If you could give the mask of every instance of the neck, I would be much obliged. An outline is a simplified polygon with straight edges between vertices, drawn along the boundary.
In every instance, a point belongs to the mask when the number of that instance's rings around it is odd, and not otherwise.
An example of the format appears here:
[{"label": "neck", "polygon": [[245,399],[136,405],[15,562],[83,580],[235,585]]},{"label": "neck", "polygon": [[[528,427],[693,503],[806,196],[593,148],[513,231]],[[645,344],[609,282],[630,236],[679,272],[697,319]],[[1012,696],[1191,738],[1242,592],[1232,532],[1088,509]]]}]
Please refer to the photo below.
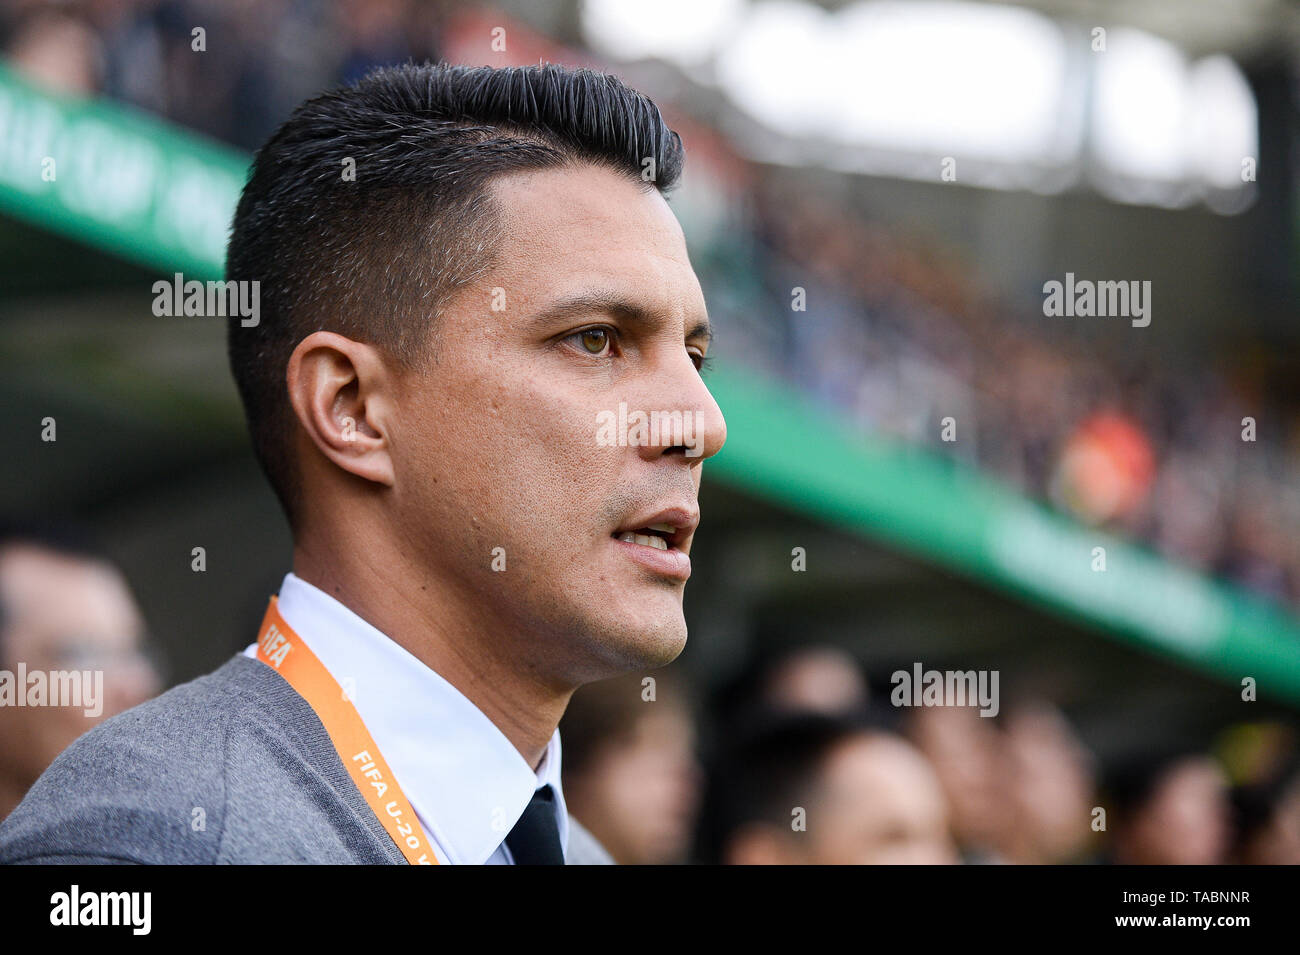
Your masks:
[{"label": "neck", "polygon": [[529,643],[490,617],[487,607],[475,607],[447,584],[400,557],[383,553],[383,547],[334,546],[317,547],[308,542],[295,544],[293,573],[335,598],[443,677],[487,716],[536,771],[574,689],[542,680],[528,653]]}]

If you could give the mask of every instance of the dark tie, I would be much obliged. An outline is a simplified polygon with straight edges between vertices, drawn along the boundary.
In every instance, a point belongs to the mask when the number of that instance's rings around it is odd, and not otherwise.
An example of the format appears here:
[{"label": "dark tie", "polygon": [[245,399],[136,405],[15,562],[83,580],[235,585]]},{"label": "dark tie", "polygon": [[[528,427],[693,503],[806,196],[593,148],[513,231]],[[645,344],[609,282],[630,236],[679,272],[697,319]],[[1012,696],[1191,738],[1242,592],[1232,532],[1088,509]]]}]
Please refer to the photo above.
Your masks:
[{"label": "dark tie", "polygon": [[554,803],[554,793],[549,785],[536,791],[520,818],[507,836],[505,841],[516,865],[563,865],[564,861]]}]

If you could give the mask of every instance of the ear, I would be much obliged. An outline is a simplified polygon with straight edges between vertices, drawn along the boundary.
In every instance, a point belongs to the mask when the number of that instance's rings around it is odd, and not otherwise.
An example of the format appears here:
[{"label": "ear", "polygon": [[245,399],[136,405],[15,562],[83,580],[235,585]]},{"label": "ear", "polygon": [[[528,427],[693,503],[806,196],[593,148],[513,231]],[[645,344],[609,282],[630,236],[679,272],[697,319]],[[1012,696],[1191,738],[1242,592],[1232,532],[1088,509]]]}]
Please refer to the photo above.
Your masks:
[{"label": "ear", "polygon": [[388,425],[393,410],[391,373],[382,354],[375,348],[332,332],[318,331],[301,340],[289,358],[286,376],[290,400],[300,424],[320,452],[337,466],[354,475],[385,486],[394,485],[394,472],[388,439]]}]

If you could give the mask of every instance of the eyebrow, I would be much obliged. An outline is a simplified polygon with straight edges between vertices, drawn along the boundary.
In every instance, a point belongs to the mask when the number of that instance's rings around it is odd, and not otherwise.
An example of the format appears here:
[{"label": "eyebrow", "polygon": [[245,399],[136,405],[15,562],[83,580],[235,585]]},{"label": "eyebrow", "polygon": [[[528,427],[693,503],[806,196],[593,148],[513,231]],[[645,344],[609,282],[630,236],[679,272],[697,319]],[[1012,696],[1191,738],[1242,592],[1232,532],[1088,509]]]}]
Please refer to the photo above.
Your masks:
[{"label": "eyebrow", "polygon": [[[588,291],[563,298],[546,307],[534,317],[534,323],[541,325],[590,314],[606,314],[631,324],[654,325],[661,321],[658,314],[634,301],[616,293]],[[706,345],[712,342],[714,336],[710,321],[706,316],[689,329],[685,337],[689,341],[702,339]]]}]

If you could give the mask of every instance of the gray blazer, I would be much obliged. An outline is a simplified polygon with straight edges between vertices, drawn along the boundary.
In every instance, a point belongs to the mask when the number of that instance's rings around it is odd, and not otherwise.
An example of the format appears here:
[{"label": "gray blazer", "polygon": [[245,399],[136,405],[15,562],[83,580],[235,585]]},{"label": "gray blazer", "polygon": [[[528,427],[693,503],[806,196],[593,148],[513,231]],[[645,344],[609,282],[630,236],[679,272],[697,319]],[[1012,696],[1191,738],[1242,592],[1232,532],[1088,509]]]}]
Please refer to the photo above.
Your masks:
[{"label": "gray blazer", "polygon": [[[286,681],[264,664],[240,654],[213,672],[108,720],[79,738],[52,763],[0,828],[0,863],[281,864],[405,864],[406,860],[376,818],[348,774],[317,715]],[[570,816],[568,864],[610,864],[613,860],[596,839]]]}]

